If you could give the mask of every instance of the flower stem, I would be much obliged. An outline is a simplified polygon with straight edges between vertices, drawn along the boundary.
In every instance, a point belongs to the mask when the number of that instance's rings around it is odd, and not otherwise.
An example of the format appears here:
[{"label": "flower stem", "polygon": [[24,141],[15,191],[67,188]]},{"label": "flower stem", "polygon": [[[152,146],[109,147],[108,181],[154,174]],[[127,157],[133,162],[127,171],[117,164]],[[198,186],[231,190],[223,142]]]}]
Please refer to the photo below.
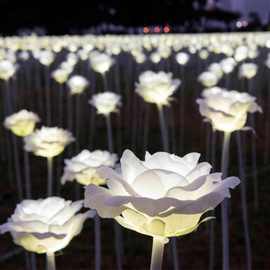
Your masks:
[{"label": "flower stem", "polygon": [[165,152],[169,152],[169,147],[168,134],[168,130],[166,124],[164,113],[164,111],[162,106],[161,104],[158,108],[160,124],[162,138],[163,148]]},{"label": "flower stem", "polygon": [[55,262],[55,257],[54,253],[47,253],[47,270],[54,270],[56,269]]},{"label": "flower stem", "polygon": [[94,218],[95,234],[95,270],[100,270],[101,268],[101,237],[100,222],[100,218],[97,213]]},{"label": "flower stem", "polygon": [[[115,221],[114,225],[115,241],[115,248],[117,265],[117,269],[120,270],[122,269],[122,263],[123,251],[122,236],[122,232],[120,226]],[[107,116],[106,117],[107,135],[108,145],[108,149],[110,153],[113,153],[114,149],[113,142],[112,129],[110,115],[109,115]]]},{"label": "flower stem", "polygon": [[47,158],[47,168],[48,172],[47,189],[47,193],[48,197],[52,196],[53,190],[53,178],[52,180],[53,176],[53,159],[51,158]]},{"label": "flower stem", "polygon": [[[229,255],[229,236],[228,207],[228,200],[226,199],[222,202],[221,207],[222,227],[222,235],[223,255],[223,270],[229,270],[230,268]],[[228,171],[229,155],[229,149],[231,133],[227,132],[228,133],[224,133],[223,147],[222,154],[222,177],[226,179]]]},{"label": "flower stem", "polygon": [[252,255],[250,237],[248,219],[247,199],[246,196],[246,182],[245,167],[245,163],[242,146],[241,134],[237,133],[237,144],[238,154],[239,170],[239,174],[241,181],[240,189],[241,195],[242,215],[243,222],[244,228],[245,248],[246,250],[246,268],[247,270],[251,270],[252,268]]},{"label": "flower stem", "polygon": [[152,248],[151,263],[150,270],[160,270],[162,269],[162,265],[164,249],[165,242],[163,239],[157,238],[154,237],[153,240]]},{"label": "flower stem", "polygon": [[25,172],[26,194],[26,198],[30,199],[32,197],[31,186],[30,172],[29,163],[29,153],[26,151],[24,151],[24,166]]}]

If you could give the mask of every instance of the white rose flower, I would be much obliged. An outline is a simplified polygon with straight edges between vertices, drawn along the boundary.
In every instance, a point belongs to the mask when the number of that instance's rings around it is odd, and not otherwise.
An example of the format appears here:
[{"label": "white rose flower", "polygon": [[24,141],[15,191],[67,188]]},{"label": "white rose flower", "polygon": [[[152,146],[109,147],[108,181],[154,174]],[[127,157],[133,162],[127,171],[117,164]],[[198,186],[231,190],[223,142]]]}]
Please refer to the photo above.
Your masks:
[{"label": "white rose flower", "polygon": [[89,83],[88,84],[88,80],[83,77],[78,75],[73,75],[67,82],[67,84],[70,89],[70,93],[73,95],[74,94],[79,94],[83,92],[85,90]]},{"label": "white rose flower", "polygon": [[38,55],[38,59],[41,64],[45,66],[50,66],[54,61],[55,57],[53,52],[49,50],[41,50]]},{"label": "white rose flower", "polygon": [[153,52],[152,54],[151,52],[150,59],[152,62],[157,64],[158,63],[161,61],[161,57],[159,53],[157,52]]},{"label": "white rose flower", "polygon": [[249,51],[248,47],[244,46],[240,46],[236,48],[234,55],[235,60],[238,62],[240,62],[248,58],[248,51]]},{"label": "white rose flower", "polygon": [[173,94],[176,91],[180,84],[180,80],[176,79],[172,79],[172,73],[166,73],[162,71],[158,72],[148,71],[144,71],[139,77],[139,83],[136,84],[136,91],[146,102],[153,103],[157,104],[159,106],[164,105],[168,105]]},{"label": "white rose flower", "polygon": [[223,59],[220,63],[222,69],[225,74],[230,74],[234,69],[236,65],[236,60],[235,62],[234,58],[230,57],[228,58]]},{"label": "white rose flower", "polygon": [[141,161],[130,151],[126,149],[121,159],[121,166],[122,176],[111,169],[106,167],[99,169],[99,173],[107,179],[108,188],[99,187],[92,185],[87,186],[85,192],[85,206],[95,209],[101,217],[108,218],[115,218],[122,226],[146,235],[163,238],[179,236],[187,234],[193,231],[199,226],[201,216],[209,210],[214,208],[223,201],[225,197],[230,197],[229,189],[233,188],[239,184],[239,179],[235,177],[230,177],[222,180],[220,173],[210,174],[211,165],[205,162],[197,163],[201,154],[195,153],[191,153],[181,157],[164,152],[160,152],[153,154],[146,153],[145,161]]},{"label": "white rose flower", "polygon": [[184,52],[180,52],[176,54],[176,60],[178,64],[183,66],[187,64],[190,58],[189,54]]},{"label": "white rose flower", "polygon": [[0,60],[0,79],[3,80],[7,81],[8,80],[15,74],[16,70],[16,66],[10,61],[6,60],[2,60],[1,62]]},{"label": "white rose flower", "polygon": [[257,73],[258,68],[256,64],[252,63],[244,63],[240,66],[239,70],[239,74],[240,78],[252,79]]},{"label": "white rose flower", "polygon": [[71,70],[67,68],[60,68],[56,70],[52,73],[52,78],[57,82],[60,84],[62,84],[66,82],[71,72]]},{"label": "white rose flower", "polygon": [[98,115],[99,114],[102,114],[106,116],[113,112],[116,112],[118,108],[121,104],[121,96],[112,92],[102,92],[104,93],[95,94],[89,102],[89,104],[93,105],[97,110]]},{"label": "white rose flower", "polygon": [[92,152],[84,149],[81,153],[69,160],[66,158],[65,163],[64,174],[61,179],[61,183],[63,184],[67,181],[71,181],[75,180],[79,183],[83,185],[95,184],[96,185],[102,185],[106,183],[105,179],[98,174],[97,169],[102,166],[114,167],[116,163],[117,159],[117,155],[111,153],[107,151],[96,150]]},{"label": "white rose flower", "polygon": [[0,233],[10,232],[16,244],[31,252],[42,254],[43,253],[53,253],[66,247],[73,238],[81,232],[84,221],[88,218],[94,216],[93,211],[88,211],[82,214],[75,214],[83,207],[83,201],[71,202],[58,197],[50,197],[46,199],[32,200],[25,200],[18,204],[13,215],[8,219],[7,223],[0,226]]},{"label": "white rose flower", "polygon": [[229,91],[216,87],[215,88],[207,89],[203,91],[202,96],[203,98],[197,100],[199,107],[201,115],[211,122],[213,129],[225,132],[231,132],[242,129],[246,123],[248,113],[253,113],[257,111],[262,112],[261,108],[256,102],[256,98],[252,96],[247,93],[242,93],[235,91]]},{"label": "white rose flower", "polygon": [[106,54],[95,51],[95,52],[90,53],[90,63],[93,69],[97,72],[103,74],[108,71],[113,64],[114,62],[113,58]]},{"label": "white rose flower", "polygon": [[218,63],[213,63],[208,67],[208,71],[209,71],[215,74],[218,78],[219,79],[221,79],[223,75],[223,71],[221,65]]},{"label": "white rose flower", "polygon": [[64,149],[67,145],[74,141],[74,139],[71,133],[67,131],[60,128],[54,127],[42,127],[41,129],[37,130],[30,135],[24,138],[24,149],[29,152],[33,152],[34,155],[49,158],[59,155]]},{"label": "white rose flower", "polygon": [[208,71],[201,73],[198,78],[199,82],[204,86],[208,88],[212,87],[217,85],[218,81],[218,78],[216,74],[212,72]]},{"label": "white rose flower", "polygon": [[5,118],[4,125],[5,127],[10,130],[16,135],[22,137],[24,137],[30,135],[33,131],[37,122],[41,121],[40,120],[37,114],[34,113],[26,110],[22,110],[9,116]]}]

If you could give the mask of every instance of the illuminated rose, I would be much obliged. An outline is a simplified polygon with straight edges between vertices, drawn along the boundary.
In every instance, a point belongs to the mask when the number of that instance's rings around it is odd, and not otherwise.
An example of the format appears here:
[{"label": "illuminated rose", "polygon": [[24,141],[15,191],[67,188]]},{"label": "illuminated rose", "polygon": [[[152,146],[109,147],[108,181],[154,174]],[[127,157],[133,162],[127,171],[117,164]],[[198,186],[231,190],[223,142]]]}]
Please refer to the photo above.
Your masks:
[{"label": "illuminated rose", "polygon": [[121,96],[112,92],[102,92],[104,93],[95,94],[89,102],[89,104],[93,105],[97,110],[98,115],[99,114],[102,114],[106,116],[113,112],[116,112],[118,108],[121,104]]},{"label": "illuminated rose", "polygon": [[84,149],[81,153],[69,160],[67,158],[65,161],[64,176],[63,174],[61,181],[63,185],[67,181],[71,181],[75,180],[79,183],[83,185],[87,185],[91,184],[100,185],[105,184],[105,179],[100,176],[97,172],[97,168],[103,166],[114,167],[117,160],[117,155],[111,153],[107,151],[96,150],[92,152]]},{"label": "illuminated rose", "polygon": [[174,92],[176,91],[180,84],[180,80],[176,79],[172,79],[172,73],[166,73],[162,71],[158,72],[148,71],[144,71],[139,77],[139,81],[136,85],[136,91],[145,101],[150,103],[154,103],[158,105],[167,105],[169,102]]},{"label": "illuminated rose", "polygon": [[43,127],[30,135],[24,138],[25,146],[24,144],[24,149],[29,152],[33,152],[34,155],[49,158],[51,158],[60,154],[68,144],[75,140],[74,139],[70,132],[67,131],[60,128],[54,127]]},{"label": "illuminated rose", "polygon": [[68,68],[60,68],[56,70],[52,73],[52,78],[57,82],[60,84],[62,84],[66,82],[68,78],[69,74],[70,76],[71,70]]},{"label": "illuminated rose", "polygon": [[183,66],[187,64],[190,58],[189,54],[184,52],[180,52],[176,54],[176,60],[178,64]]},{"label": "illuminated rose", "polygon": [[207,71],[205,72],[204,72],[200,74],[198,79],[201,84],[206,87],[209,88],[217,85],[218,81],[218,78],[216,74],[212,72],[208,71]]},{"label": "illuminated rose", "polygon": [[84,77],[78,75],[74,75],[68,80],[67,84],[70,89],[71,94],[79,94],[83,92],[85,90],[89,83],[88,82]]},{"label": "illuminated rose", "polygon": [[235,177],[230,177],[222,180],[220,173],[210,174],[211,165],[205,162],[197,163],[201,154],[195,153],[191,153],[181,157],[164,152],[160,152],[153,154],[146,153],[145,161],[141,161],[130,151],[126,149],[121,159],[121,175],[111,169],[106,167],[99,169],[99,173],[107,179],[108,188],[98,187],[94,185],[90,185],[86,187],[85,196],[85,206],[95,209],[101,217],[108,218],[114,218],[123,226],[127,228],[143,234],[155,237],[171,237],[184,235],[193,231],[199,226],[201,216],[209,210],[214,208],[224,200],[224,198],[230,197],[229,189],[233,188],[239,184],[239,179]]},{"label": "illuminated rose", "polygon": [[231,57],[227,58],[224,59],[220,62],[222,70],[225,74],[227,74],[231,73],[234,69],[236,65],[236,61]]},{"label": "illuminated rose", "polygon": [[103,74],[108,71],[114,62],[113,59],[109,55],[95,51],[90,54],[90,63],[93,69],[97,72]]},{"label": "illuminated rose", "polygon": [[240,66],[239,71],[239,75],[241,78],[252,79],[257,73],[258,68],[256,64],[252,63],[244,63]]},{"label": "illuminated rose", "polygon": [[24,137],[30,135],[33,131],[37,122],[41,121],[40,120],[37,114],[34,113],[26,110],[22,110],[9,116],[5,118],[4,125],[5,127],[10,130],[16,135],[22,137]]},{"label": "illuminated rose", "polygon": [[223,71],[221,65],[218,63],[213,63],[208,67],[208,71],[212,72],[213,73],[217,76],[218,79],[221,79],[223,75]]},{"label": "illuminated rose", "polygon": [[229,91],[216,87],[210,89],[204,90],[202,94],[203,99],[198,99],[197,102],[199,105],[200,112],[203,117],[207,120],[211,122],[213,129],[226,132],[232,132],[241,129],[245,126],[247,118],[247,113],[253,113],[257,111],[262,112],[261,108],[256,102],[256,98],[252,96],[247,93],[242,93],[235,91]]},{"label": "illuminated rose", "polygon": [[2,60],[1,62],[0,60],[0,78],[1,80],[5,80],[5,81],[10,79],[15,73],[16,72],[16,68],[14,64],[10,61],[6,60]]},{"label": "illuminated rose", "polygon": [[54,61],[54,57],[55,57],[53,52],[49,50],[41,50],[38,55],[37,54],[38,59],[42,65],[46,66],[50,66]]},{"label": "illuminated rose", "polygon": [[88,211],[82,214],[76,214],[83,207],[83,201],[71,202],[58,197],[50,197],[46,199],[32,200],[25,200],[18,204],[13,215],[8,219],[7,223],[0,226],[0,233],[10,232],[16,244],[31,252],[42,254],[43,253],[53,253],[66,247],[73,238],[81,232],[85,220],[94,215],[92,211]]}]

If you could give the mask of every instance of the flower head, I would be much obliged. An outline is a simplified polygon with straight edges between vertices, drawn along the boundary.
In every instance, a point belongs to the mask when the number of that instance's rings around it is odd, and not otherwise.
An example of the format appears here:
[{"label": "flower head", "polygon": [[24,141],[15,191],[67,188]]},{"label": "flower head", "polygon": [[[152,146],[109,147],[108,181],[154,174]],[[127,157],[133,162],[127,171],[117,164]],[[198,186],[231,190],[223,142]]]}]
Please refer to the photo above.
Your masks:
[{"label": "flower head", "polygon": [[257,73],[258,68],[256,64],[252,63],[244,63],[240,66],[239,73],[240,78],[252,79]]},{"label": "flower head", "polygon": [[0,62],[0,79],[3,80],[7,81],[8,80],[14,75],[16,71],[16,67],[11,61],[7,60],[3,60],[1,61]]},{"label": "flower head", "polygon": [[208,88],[211,87],[216,86],[218,82],[218,77],[215,73],[208,71],[206,71],[200,74],[198,79],[200,83],[204,86]]},{"label": "flower head", "polygon": [[95,184],[96,185],[101,185],[105,184],[106,180],[98,174],[97,169],[102,166],[114,167],[116,163],[117,159],[117,154],[112,154],[107,151],[96,150],[92,152],[84,150],[76,156],[69,160],[66,158],[65,163],[64,174],[61,179],[62,185],[67,181],[71,181],[75,180],[79,183],[83,185]]},{"label": "flower head", "polygon": [[140,233],[156,237],[171,237],[183,235],[191,232],[199,226],[201,216],[207,211],[214,208],[230,195],[229,189],[233,188],[239,184],[239,179],[235,177],[230,177],[222,180],[220,173],[210,174],[211,165],[205,162],[198,163],[200,154],[196,153],[191,153],[181,157],[164,152],[158,152],[152,155],[146,152],[145,161],[140,161],[131,151],[125,150],[121,159],[121,175],[111,169],[106,167],[99,169],[99,173],[107,179],[108,188],[99,187],[92,185],[86,186],[85,197],[85,206],[95,209],[101,217],[108,218],[115,218],[122,226]]},{"label": "flower head", "polygon": [[5,118],[4,125],[5,127],[10,130],[16,135],[22,137],[24,137],[30,135],[33,131],[37,122],[41,121],[40,120],[37,114],[34,113],[26,110],[22,110],[9,116]]},{"label": "flower head", "polygon": [[262,112],[261,108],[256,102],[256,98],[252,96],[247,93],[242,93],[235,91],[229,91],[222,89],[218,87],[213,88],[204,90],[202,94],[203,99],[198,99],[197,102],[199,105],[200,112],[207,120],[211,122],[213,129],[226,132],[231,132],[242,129],[246,123],[248,113],[253,113],[257,111]]},{"label": "flower head", "polygon": [[178,64],[183,66],[187,64],[190,58],[189,54],[184,52],[180,52],[176,54],[176,60]]},{"label": "flower head", "polygon": [[113,64],[114,63],[113,58],[106,54],[98,52],[99,51],[95,51],[90,54],[90,63],[93,69],[97,72],[103,74],[108,71]]},{"label": "flower head", "polygon": [[29,152],[33,152],[35,154],[33,155],[49,158],[59,155],[64,149],[67,145],[74,141],[74,139],[71,133],[67,131],[60,128],[54,127],[43,127],[30,135],[24,138],[25,146],[24,144],[24,149]]},{"label": "flower head", "polygon": [[66,247],[72,239],[81,232],[84,221],[88,218],[93,216],[93,211],[88,211],[83,214],[75,214],[81,209],[83,205],[82,201],[73,202],[64,200],[64,199],[57,197],[50,197],[46,199],[32,200],[25,200],[18,204],[13,215],[8,219],[7,223],[0,226],[0,233],[10,232],[16,244],[31,252],[42,253],[52,253],[60,250]]},{"label": "flower head", "polygon": [[89,83],[88,82],[84,77],[78,75],[74,75],[68,80],[67,84],[70,89],[70,93],[73,95],[74,94],[79,94],[83,92],[85,90]]},{"label": "flower head", "polygon": [[158,105],[165,105],[169,104],[170,98],[180,85],[180,80],[176,79],[172,79],[172,73],[166,73],[162,71],[158,72],[148,71],[144,71],[139,77],[139,81],[136,85],[136,91],[145,101],[150,103],[154,103]]},{"label": "flower head", "polygon": [[108,115],[113,112],[116,112],[118,107],[121,105],[121,96],[112,92],[102,92],[104,93],[95,94],[89,102],[89,103],[97,109],[97,113],[100,114],[107,116]]}]

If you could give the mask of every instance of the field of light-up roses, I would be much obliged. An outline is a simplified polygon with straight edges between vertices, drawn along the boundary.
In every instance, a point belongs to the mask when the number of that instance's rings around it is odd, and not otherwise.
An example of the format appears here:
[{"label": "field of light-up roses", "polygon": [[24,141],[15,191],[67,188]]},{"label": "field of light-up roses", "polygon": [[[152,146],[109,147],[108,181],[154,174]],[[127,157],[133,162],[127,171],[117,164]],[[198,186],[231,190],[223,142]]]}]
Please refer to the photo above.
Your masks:
[{"label": "field of light-up roses", "polygon": [[232,33],[228,34],[203,34],[108,36],[6,37],[0,39],[0,191],[0,269],[11,270],[17,269],[38,270],[72,269],[119,270],[145,269],[156,270],[166,269],[179,270],[185,269],[264,270],[270,267],[269,253],[268,176],[270,169],[270,33]]}]

